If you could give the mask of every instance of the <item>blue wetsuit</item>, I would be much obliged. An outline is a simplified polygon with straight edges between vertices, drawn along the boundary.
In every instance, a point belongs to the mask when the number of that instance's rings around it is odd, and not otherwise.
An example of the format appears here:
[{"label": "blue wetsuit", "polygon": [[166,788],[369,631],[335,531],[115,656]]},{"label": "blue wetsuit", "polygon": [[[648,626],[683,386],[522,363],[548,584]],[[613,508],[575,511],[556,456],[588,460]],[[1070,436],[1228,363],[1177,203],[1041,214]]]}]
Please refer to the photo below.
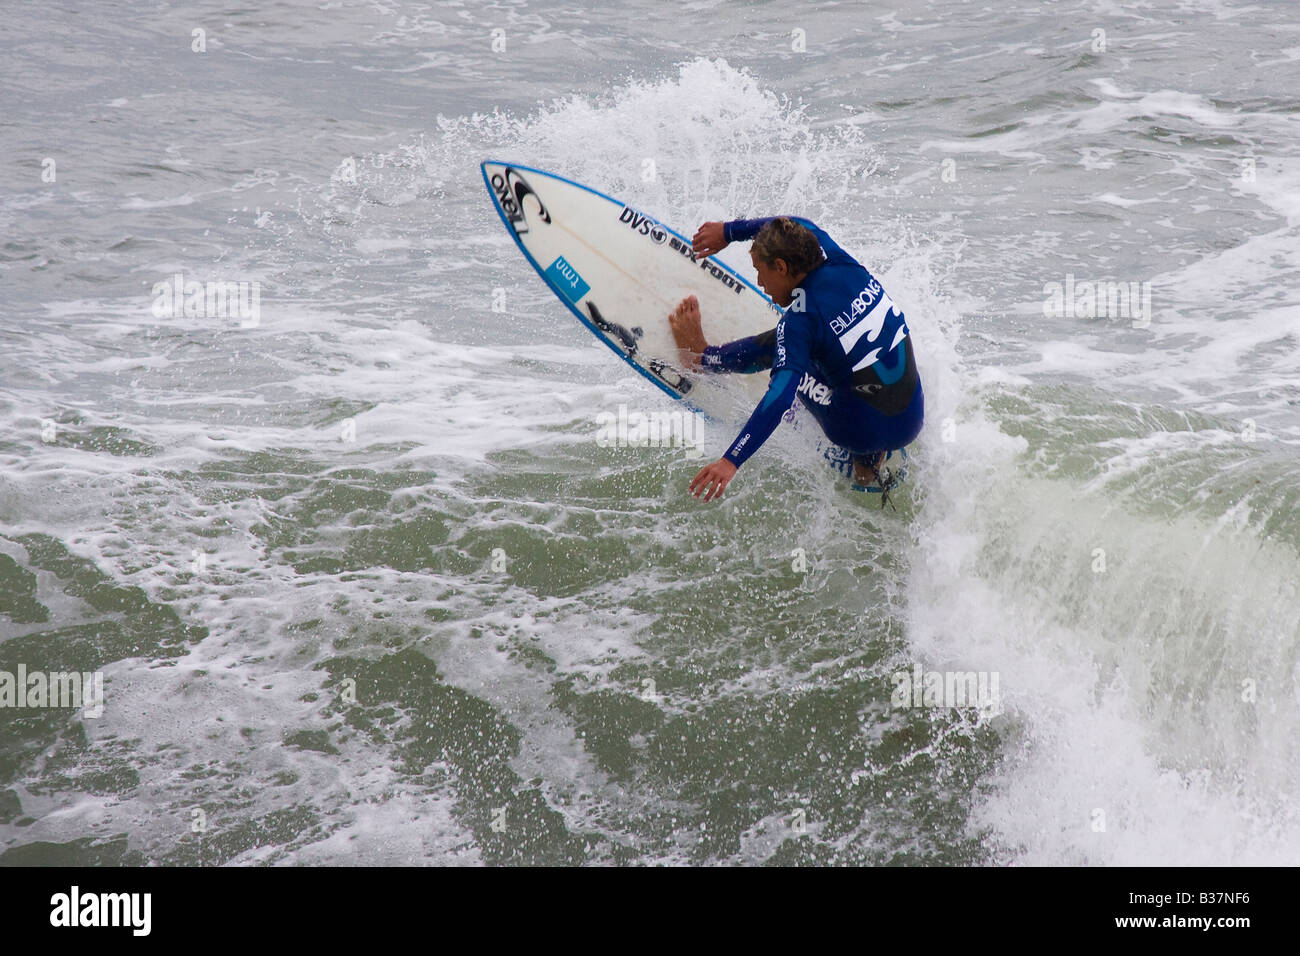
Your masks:
[{"label": "blue wetsuit", "polygon": [[[923,394],[904,317],[870,272],[838,246],[828,235],[809,220],[790,217],[814,233],[826,258],[796,288],[803,290],[802,311],[798,294],[773,331],[706,349],[701,360],[705,370],[751,373],[771,368],[769,389],[724,457],[739,468],[766,440],[797,397],[811,411],[830,440],[869,462],[879,452],[902,448],[918,436],[923,421]],[[727,242],[751,240],[771,218],[725,222],[724,233]]]}]

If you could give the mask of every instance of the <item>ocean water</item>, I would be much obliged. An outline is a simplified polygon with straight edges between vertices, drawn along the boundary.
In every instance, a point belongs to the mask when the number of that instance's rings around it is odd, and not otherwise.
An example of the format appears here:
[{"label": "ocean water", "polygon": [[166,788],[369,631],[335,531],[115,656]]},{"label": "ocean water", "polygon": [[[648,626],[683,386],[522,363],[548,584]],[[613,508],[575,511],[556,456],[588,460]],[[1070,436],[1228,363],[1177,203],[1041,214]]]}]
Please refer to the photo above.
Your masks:
[{"label": "ocean water", "polygon": [[[417,3],[333,2],[17,5],[0,39],[0,674],[99,673],[103,709],[0,706],[0,864],[696,864],[973,865],[1296,864],[1300,853],[1300,14],[1285,4],[1146,2],[815,4]],[[672,410],[669,402],[582,330],[529,269],[498,221],[477,169],[490,156],[552,170],[624,199],[688,234],[703,220],[791,212],[813,218],[873,270],[908,317],[928,404],[907,487],[885,511],[812,461],[808,436],[783,427],[713,504],[688,497],[689,478],[727,446],[732,425],[709,423],[703,459],[684,448],[607,448],[596,443],[599,412]],[[911,706],[898,675],[982,674],[996,689],[996,707]],[[245,308],[169,310],[175,278],[245,284]],[[1139,290],[1119,316],[1076,293],[1103,281]],[[722,257],[749,275],[745,247]],[[1076,294],[1053,309],[1053,283]]]}]

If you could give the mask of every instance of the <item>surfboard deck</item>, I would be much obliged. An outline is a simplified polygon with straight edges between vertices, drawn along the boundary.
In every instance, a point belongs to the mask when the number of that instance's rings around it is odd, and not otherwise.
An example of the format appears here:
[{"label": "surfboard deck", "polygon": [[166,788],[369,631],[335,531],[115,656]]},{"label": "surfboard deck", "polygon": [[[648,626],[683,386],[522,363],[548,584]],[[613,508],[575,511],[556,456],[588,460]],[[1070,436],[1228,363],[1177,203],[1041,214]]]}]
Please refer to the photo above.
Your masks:
[{"label": "surfboard deck", "polygon": [[[704,374],[681,368],[668,317],[685,296],[696,295],[706,340],[721,344],[774,328],[782,313],[755,285],[718,259],[696,257],[686,236],[613,197],[558,175],[524,165],[490,160],[481,163],[483,180],[501,220],[523,254],[549,288],[592,334],[662,392],[716,421],[741,423],[767,390],[768,376]],[[821,438],[818,449],[829,465],[852,479],[850,452]],[[880,492],[878,487],[851,485],[858,490]]]}]

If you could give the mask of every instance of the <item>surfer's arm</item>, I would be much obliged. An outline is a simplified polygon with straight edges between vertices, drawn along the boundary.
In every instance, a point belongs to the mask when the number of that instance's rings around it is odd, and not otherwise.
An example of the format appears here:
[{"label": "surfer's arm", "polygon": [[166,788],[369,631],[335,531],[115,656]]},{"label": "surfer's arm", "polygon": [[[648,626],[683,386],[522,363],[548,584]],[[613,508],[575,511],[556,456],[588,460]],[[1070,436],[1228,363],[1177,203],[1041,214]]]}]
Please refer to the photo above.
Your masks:
[{"label": "surfer's arm", "polygon": [[704,349],[701,358],[701,365],[705,371],[711,371],[750,374],[770,368],[775,360],[775,329],[757,335],[748,337],[718,346],[709,346]]},{"label": "surfer's arm", "polygon": [[800,373],[787,367],[775,373],[766,393],[723,458],[738,468],[763,444],[776,428],[782,417],[795,400]]},{"label": "surfer's arm", "polygon": [[723,457],[738,468],[767,440],[778,425],[783,415],[795,401],[801,377],[811,366],[811,334],[809,312],[792,317],[788,311],[778,324],[773,336],[775,351],[772,376],[768,389],[735,441]]},{"label": "surfer's arm", "polygon": [[725,242],[729,244],[734,241],[748,241],[754,238],[763,226],[777,217],[767,217],[754,219],[740,219],[729,221],[723,223],[723,234]]},{"label": "surfer's arm", "polygon": [[[846,252],[823,230],[810,220],[795,216],[787,217],[810,230],[816,238],[824,253],[828,262],[835,261],[848,262],[861,265]],[[765,218],[733,220],[723,224],[723,236],[727,242],[753,240],[762,227],[778,216]]]}]

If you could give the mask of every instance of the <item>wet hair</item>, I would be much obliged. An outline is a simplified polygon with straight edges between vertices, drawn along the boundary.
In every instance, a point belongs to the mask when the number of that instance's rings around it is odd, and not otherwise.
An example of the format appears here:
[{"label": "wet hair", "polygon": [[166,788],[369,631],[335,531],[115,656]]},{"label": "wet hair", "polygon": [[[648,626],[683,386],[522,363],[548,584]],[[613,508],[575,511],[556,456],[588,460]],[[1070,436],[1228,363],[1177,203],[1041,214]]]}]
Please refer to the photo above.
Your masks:
[{"label": "wet hair", "polygon": [[811,271],[823,262],[823,255],[819,244],[812,232],[802,225],[787,217],[778,217],[763,226],[753,240],[752,250],[770,267],[777,258],[785,260],[793,275],[800,275]]}]

